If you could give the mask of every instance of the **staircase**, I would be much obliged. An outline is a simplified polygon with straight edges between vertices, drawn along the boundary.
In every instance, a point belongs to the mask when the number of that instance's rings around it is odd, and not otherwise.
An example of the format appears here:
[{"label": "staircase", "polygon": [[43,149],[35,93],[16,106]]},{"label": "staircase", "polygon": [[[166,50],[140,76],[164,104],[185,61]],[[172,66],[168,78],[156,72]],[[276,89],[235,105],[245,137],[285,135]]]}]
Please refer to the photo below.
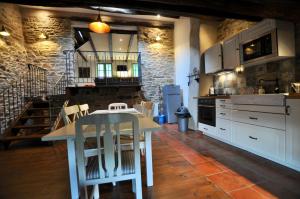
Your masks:
[{"label": "staircase", "polygon": [[25,77],[19,79],[9,87],[2,91],[2,95],[0,94],[0,101],[2,116],[0,119],[0,141],[6,149],[13,143],[25,140],[40,141],[41,137],[50,132],[55,120],[61,109],[61,108],[65,101],[65,91],[66,83],[63,75],[54,85],[53,84],[51,93],[47,91],[48,86],[46,74],[47,75],[46,70],[35,66],[29,65],[29,71],[23,76]]}]

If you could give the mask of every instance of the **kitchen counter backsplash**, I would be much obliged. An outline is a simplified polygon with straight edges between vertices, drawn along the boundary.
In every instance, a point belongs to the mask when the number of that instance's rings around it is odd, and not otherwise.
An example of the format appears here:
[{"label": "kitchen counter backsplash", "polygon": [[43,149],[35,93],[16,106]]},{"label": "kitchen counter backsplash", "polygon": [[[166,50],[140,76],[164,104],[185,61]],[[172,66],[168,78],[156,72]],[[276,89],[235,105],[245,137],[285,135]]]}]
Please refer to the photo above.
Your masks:
[{"label": "kitchen counter backsplash", "polygon": [[281,93],[286,93],[290,92],[290,84],[295,81],[295,59],[292,58],[278,62],[274,62],[255,66],[245,68],[244,73],[237,74],[233,72],[215,76],[214,82],[215,92],[217,94],[257,94],[259,88],[261,84],[264,89],[266,93],[274,93],[276,85],[276,79],[278,79],[279,91]]}]

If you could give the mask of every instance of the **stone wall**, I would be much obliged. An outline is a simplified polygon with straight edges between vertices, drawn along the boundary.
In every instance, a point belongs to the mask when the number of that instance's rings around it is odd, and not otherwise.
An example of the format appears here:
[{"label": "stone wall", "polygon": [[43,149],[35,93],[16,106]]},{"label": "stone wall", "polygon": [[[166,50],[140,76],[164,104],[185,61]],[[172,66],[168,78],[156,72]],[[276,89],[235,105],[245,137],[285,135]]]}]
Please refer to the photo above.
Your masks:
[{"label": "stone wall", "polygon": [[220,23],[217,30],[218,34],[217,37],[219,42],[234,35],[246,29],[247,29],[257,23],[255,22],[254,22],[242,20],[228,19],[226,19]]},{"label": "stone wall", "polygon": [[0,3],[0,26],[4,25],[5,29],[12,35],[8,37],[0,36],[0,89],[6,87],[9,83],[11,81],[17,78],[18,75],[22,73],[24,69],[27,70],[26,63],[27,57],[27,53],[25,48],[23,32],[22,27],[22,17],[18,6],[16,5],[4,3]]},{"label": "stone wall", "polygon": [[[57,79],[59,74],[60,75],[66,71],[65,60],[65,56],[63,51],[68,50],[74,50],[74,42],[72,30],[71,25],[71,21],[68,19],[54,17],[52,12],[46,11],[40,11],[30,10],[28,11],[24,11],[23,20],[23,29],[28,57],[28,62],[42,67],[48,69],[48,78],[53,79]],[[47,35],[49,39],[40,39],[39,36],[42,32]]]},{"label": "stone wall", "polygon": [[[257,92],[259,85],[259,80],[261,79],[265,80],[264,87],[267,93],[271,93],[275,91],[274,90],[277,78],[279,82],[280,92],[290,92],[290,83],[296,81],[300,81],[300,24],[296,24],[295,28],[296,38],[296,57],[274,62],[263,64],[258,65],[245,68],[244,72],[240,74],[236,74],[234,73],[215,77],[214,85],[220,92],[231,93],[235,93],[240,94],[252,92],[252,91]],[[238,33],[244,29],[254,25],[254,23],[245,21],[237,20],[226,20],[220,24],[218,30],[218,40],[220,41],[224,39],[232,36]]]},{"label": "stone wall", "polygon": [[[174,57],[173,34],[173,29],[163,29],[143,27],[139,27],[138,34],[138,48],[141,53],[141,60],[143,80],[142,81],[143,85],[142,89],[147,100],[150,100],[154,102],[159,102],[159,97],[158,92],[159,88],[165,85],[174,83],[174,77],[175,73],[174,64]],[[158,41],[155,40],[158,35],[162,39]]]}]

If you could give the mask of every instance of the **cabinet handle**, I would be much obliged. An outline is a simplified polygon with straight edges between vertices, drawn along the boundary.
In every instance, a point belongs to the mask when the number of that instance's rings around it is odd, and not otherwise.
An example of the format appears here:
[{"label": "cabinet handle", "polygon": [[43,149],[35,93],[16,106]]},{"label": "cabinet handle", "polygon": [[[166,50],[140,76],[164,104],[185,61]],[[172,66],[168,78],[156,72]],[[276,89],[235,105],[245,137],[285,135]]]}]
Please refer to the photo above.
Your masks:
[{"label": "cabinet handle", "polygon": [[258,138],[250,136],[249,137],[249,138],[254,140],[258,140]]},{"label": "cabinet handle", "polygon": [[221,128],[220,129],[220,130],[225,131],[227,129]]},{"label": "cabinet handle", "polygon": [[258,120],[258,118],[252,117],[250,115],[249,119],[254,120]]},{"label": "cabinet handle", "polygon": [[235,49],[238,51],[241,49],[237,48]]},{"label": "cabinet handle", "polygon": [[290,115],[289,111],[290,107],[291,106],[286,106],[286,110],[284,111],[286,111],[286,115]]},{"label": "cabinet handle", "polygon": [[225,108],[225,105],[220,105],[220,107]]},{"label": "cabinet handle", "polygon": [[219,114],[224,116],[225,115],[227,114],[225,113],[219,113]]},{"label": "cabinet handle", "polygon": [[221,102],[225,102],[227,100],[220,100]]},{"label": "cabinet handle", "polygon": [[204,128],[204,130],[209,130],[206,128]]}]

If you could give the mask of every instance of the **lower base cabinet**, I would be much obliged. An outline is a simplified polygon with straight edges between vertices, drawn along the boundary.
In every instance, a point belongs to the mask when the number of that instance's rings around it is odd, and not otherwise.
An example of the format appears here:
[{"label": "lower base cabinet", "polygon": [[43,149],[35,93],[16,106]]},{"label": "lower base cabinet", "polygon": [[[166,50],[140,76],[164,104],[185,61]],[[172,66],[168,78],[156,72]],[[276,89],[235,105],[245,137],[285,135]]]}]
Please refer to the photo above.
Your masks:
[{"label": "lower base cabinet", "polygon": [[295,168],[300,171],[300,117],[300,100],[298,99],[288,99],[287,101],[288,113],[286,117],[286,142],[287,146],[286,149],[287,151],[286,160],[289,165]]},{"label": "lower base cabinet", "polygon": [[285,131],[269,128],[263,127],[242,123],[236,122],[232,122],[232,141],[235,145],[240,147],[246,150],[248,150],[259,155],[275,161],[277,162],[281,162],[285,161]]}]

